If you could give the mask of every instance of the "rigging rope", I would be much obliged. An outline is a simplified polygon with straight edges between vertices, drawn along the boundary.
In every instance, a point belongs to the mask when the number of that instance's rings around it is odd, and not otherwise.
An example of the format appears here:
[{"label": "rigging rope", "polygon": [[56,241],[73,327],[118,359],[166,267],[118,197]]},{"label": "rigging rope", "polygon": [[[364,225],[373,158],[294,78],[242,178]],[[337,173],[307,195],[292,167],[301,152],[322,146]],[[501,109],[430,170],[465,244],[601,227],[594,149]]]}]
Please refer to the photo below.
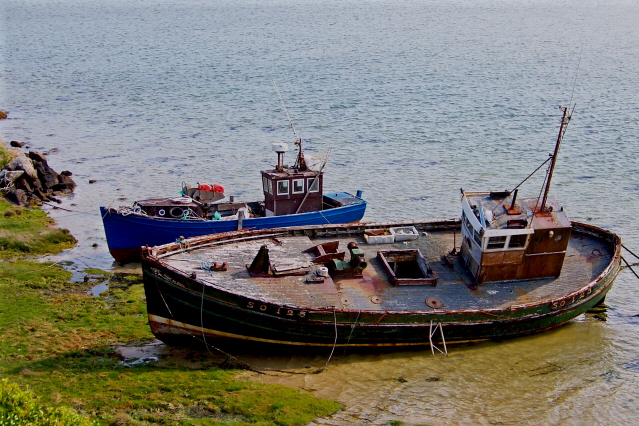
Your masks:
[{"label": "rigging rope", "polygon": [[549,156],[544,162],[531,173],[521,182],[510,191],[511,193],[515,190],[517,189],[531,177],[549,161],[552,159],[552,156]]}]

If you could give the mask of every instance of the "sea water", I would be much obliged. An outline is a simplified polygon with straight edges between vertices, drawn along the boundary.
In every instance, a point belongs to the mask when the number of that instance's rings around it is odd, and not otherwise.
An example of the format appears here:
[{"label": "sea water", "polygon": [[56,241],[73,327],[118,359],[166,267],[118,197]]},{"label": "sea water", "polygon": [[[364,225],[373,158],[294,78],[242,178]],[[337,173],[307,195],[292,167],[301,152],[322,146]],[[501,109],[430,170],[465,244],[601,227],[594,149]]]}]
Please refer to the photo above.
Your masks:
[{"label": "sea water", "polygon": [[[514,188],[547,158],[555,146],[562,106],[569,106],[573,116],[563,142],[551,190],[571,218],[618,232],[626,246],[638,254],[639,168],[637,158],[639,123],[639,7],[635,1],[454,0],[446,1],[220,0],[5,0],[0,9],[0,106],[10,117],[0,122],[0,138],[25,142],[29,149],[44,152],[55,171],[71,170],[78,188],[49,214],[78,238],[78,246],[57,259],[72,262],[75,268],[118,269],[109,255],[97,206],[128,203],[136,199],[177,195],[183,183],[221,183],[237,200],[261,199],[260,169],[270,168],[278,161],[270,146],[275,141],[291,143],[296,139],[275,87],[275,82],[307,155],[330,152],[324,185],[328,191],[362,191],[369,204],[364,220],[431,219],[458,217],[460,190],[505,190]],[[398,419],[406,424],[632,424],[639,409],[639,282],[628,269],[622,271],[607,299],[607,320],[586,315],[555,331],[509,341],[451,349],[448,357],[431,355],[431,350],[373,355],[336,354],[322,374],[269,376],[262,379],[294,386],[343,402],[347,409],[314,425],[375,425]],[[262,366],[324,365],[326,358],[272,357],[254,361]],[[538,196],[544,169],[521,186],[520,197]],[[291,150],[284,162],[295,161]],[[638,260],[623,252],[630,263]]]}]

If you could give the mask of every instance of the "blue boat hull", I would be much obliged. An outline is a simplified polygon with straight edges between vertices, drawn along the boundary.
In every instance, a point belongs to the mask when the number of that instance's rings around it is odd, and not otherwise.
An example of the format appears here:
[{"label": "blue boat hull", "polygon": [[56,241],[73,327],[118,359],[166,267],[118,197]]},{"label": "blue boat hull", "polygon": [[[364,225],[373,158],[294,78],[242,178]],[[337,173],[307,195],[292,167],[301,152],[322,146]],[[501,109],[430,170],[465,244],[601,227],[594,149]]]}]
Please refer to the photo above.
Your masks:
[{"label": "blue boat hull", "polygon": [[[142,246],[154,246],[174,242],[181,237],[186,238],[210,234],[228,232],[238,230],[238,220],[189,220],[149,217],[131,214],[127,215],[120,214],[116,210],[101,206],[100,210],[110,253],[118,261],[139,261]],[[249,218],[242,221],[241,229],[265,229],[295,226],[353,223],[361,220],[364,215],[367,203],[362,199],[359,203],[313,212],[280,216]]]}]

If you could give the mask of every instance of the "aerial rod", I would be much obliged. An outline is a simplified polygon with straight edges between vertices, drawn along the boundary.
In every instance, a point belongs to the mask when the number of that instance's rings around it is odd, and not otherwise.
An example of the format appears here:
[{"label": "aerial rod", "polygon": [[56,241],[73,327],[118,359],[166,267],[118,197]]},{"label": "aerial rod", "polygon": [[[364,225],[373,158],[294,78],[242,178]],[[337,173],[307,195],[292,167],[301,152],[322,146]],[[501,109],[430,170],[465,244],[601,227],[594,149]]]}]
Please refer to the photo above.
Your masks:
[{"label": "aerial rod", "polygon": [[286,107],[281,94],[274,80],[274,79],[271,78],[273,84],[277,92],[282,106],[285,112],[288,119],[296,140],[296,145],[299,141],[300,147],[301,150],[301,140],[298,136],[294,127],[292,120]]},{"label": "aerial rod", "polygon": [[563,136],[566,130],[571,117],[567,115],[568,111],[568,107],[559,107],[563,110],[563,114],[561,123],[554,152],[552,156],[552,160],[549,169],[546,181],[546,184],[539,212],[545,212],[546,208],[546,204],[551,182],[559,150]]},{"label": "aerial rod", "polygon": [[291,118],[286,107],[281,94],[274,80],[275,79],[270,78],[277,92],[282,106],[284,110],[289,121],[290,125],[295,137],[295,144],[299,147],[297,159],[295,163],[294,167],[300,170],[307,170],[307,166],[304,157],[302,149],[302,141],[301,137],[298,137]]}]

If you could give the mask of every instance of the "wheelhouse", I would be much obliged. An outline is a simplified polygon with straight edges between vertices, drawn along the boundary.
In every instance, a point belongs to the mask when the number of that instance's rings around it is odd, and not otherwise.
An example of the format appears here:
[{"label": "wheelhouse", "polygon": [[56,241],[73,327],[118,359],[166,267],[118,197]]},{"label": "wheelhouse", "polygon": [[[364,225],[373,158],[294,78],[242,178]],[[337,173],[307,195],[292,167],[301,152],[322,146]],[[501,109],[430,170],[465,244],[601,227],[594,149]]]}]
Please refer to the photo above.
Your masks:
[{"label": "wheelhouse", "polygon": [[283,167],[279,169],[261,171],[262,177],[265,206],[265,211],[267,216],[277,216],[323,210],[323,172],[319,172],[310,170],[300,170],[296,168],[287,168]]},{"label": "wheelhouse", "polygon": [[559,277],[565,256],[572,227],[571,223],[554,198],[549,197],[546,203],[548,207],[540,211],[539,198],[534,198],[517,200],[516,190],[514,193],[506,192],[463,192],[462,201],[462,237],[461,256],[477,283],[551,277]]}]

